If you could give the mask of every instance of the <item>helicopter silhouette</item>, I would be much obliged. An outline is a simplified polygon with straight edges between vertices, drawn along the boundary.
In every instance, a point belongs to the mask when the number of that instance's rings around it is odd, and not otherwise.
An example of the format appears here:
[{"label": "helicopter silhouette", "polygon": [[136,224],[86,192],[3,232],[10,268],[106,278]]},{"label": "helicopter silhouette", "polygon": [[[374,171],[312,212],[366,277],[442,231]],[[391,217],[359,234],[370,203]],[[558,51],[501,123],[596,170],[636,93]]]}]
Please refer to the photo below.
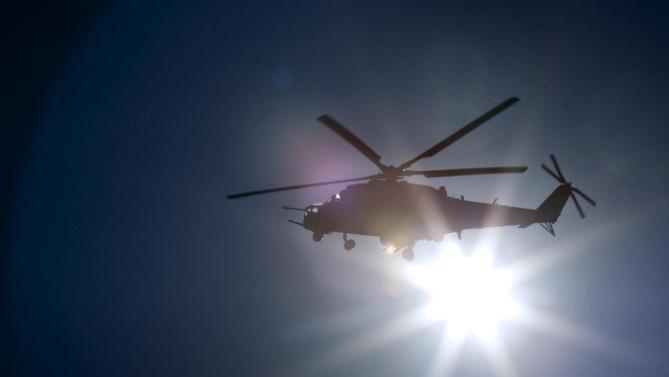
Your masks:
[{"label": "helicopter silhouette", "polygon": [[303,208],[283,207],[285,209],[303,212],[303,222],[287,220],[312,232],[314,241],[321,241],[324,235],[335,232],[343,233],[344,249],[350,251],[355,247],[355,240],[347,238],[349,234],[379,237],[383,250],[390,254],[402,251],[402,256],[409,261],[415,257],[413,247],[418,240],[440,241],[447,234],[456,233],[460,239],[463,230],[514,225],[524,228],[536,223],[555,237],[554,226],[568,199],[572,199],[581,217],[586,217],[575,195],[579,195],[591,205],[596,206],[596,202],[565,179],[554,155],[550,155],[555,171],[542,164],[542,168],[559,182],[559,186],[535,209],[497,205],[496,200],[491,203],[476,202],[449,196],[444,185],[438,188],[407,182],[403,178],[420,175],[429,178],[506,173],[524,173],[528,168],[524,166],[429,170],[409,170],[411,166],[419,160],[432,157],[480,126],[493,117],[519,101],[518,97],[511,97],[493,108],[419,155],[397,166],[381,164],[381,156],[330,115],[321,115],[318,120],[348,142],[374,164],[381,173],[362,177],[287,186],[227,195],[228,200],[282,191],[359,181],[369,181],[350,185],[322,203],[314,203]]}]

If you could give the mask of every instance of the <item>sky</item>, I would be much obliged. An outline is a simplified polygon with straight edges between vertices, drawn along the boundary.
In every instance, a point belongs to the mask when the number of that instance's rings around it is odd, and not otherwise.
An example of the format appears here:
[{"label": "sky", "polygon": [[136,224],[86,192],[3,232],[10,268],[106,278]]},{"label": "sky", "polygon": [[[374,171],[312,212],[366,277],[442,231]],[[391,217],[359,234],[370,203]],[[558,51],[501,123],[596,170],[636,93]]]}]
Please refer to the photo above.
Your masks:
[{"label": "sky", "polygon": [[[42,80],[24,85],[40,95],[16,163],[8,216],[4,276],[6,376],[144,376],[148,375],[245,376],[427,376],[447,374],[462,376],[657,376],[669,374],[668,294],[667,157],[666,101],[669,82],[669,5],[665,2],[538,2],[206,1],[112,1],[102,6],[59,18],[67,8],[37,28],[56,44],[68,35],[68,46],[56,55],[44,41],[26,56],[50,67]],[[442,243],[418,242],[414,263],[381,254],[378,239],[356,236],[356,250],[346,253],[338,233],[313,243],[310,233],[285,221],[300,218],[280,208],[321,202],[346,184],[233,200],[224,198],[230,193],[291,184],[361,176],[376,172],[372,164],[315,119],[330,113],[379,152],[384,163],[396,165],[411,158],[512,95],[522,100],[433,158],[417,163],[413,168],[430,169],[526,164],[530,170],[520,175],[411,180],[440,186],[471,200],[535,208],[558,184],[539,167],[554,152],[567,179],[598,201],[582,221],[570,202],[556,225],[555,239],[537,226],[464,231],[462,240],[451,234]],[[499,323],[508,367],[500,369],[481,342],[466,338],[450,370],[435,369],[435,360],[453,345],[443,342],[443,323],[411,327],[402,322],[405,314],[427,302],[426,293],[402,277],[409,265],[428,266],[453,242],[467,255],[483,243],[493,251],[495,266],[514,268],[525,277],[514,290],[521,301],[545,315],[538,321]],[[49,26],[78,19],[86,19],[65,32],[49,37]]]}]

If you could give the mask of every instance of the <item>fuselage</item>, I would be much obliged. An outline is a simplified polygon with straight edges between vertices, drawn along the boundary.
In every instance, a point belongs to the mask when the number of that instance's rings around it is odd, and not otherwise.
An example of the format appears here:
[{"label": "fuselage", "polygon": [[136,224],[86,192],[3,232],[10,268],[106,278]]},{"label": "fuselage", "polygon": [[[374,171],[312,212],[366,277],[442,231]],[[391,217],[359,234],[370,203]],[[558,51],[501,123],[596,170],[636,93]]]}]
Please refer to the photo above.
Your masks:
[{"label": "fuselage", "polygon": [[379,237],[383,244],[392,243],[396,248],[410,245],[417,240],[441,240],[445,234],[466,229],[505,225],[519,225],[533,220],[536,215],[534,210],[467,201],[462,198],[449,197],[444,187],[436,188],[429,186],[404,182],[374,180],[367,183],[351,185],[325,202],[307,206],[304,217],[304,226],[315,234],[321,235],[333,232],[375,236]]}]

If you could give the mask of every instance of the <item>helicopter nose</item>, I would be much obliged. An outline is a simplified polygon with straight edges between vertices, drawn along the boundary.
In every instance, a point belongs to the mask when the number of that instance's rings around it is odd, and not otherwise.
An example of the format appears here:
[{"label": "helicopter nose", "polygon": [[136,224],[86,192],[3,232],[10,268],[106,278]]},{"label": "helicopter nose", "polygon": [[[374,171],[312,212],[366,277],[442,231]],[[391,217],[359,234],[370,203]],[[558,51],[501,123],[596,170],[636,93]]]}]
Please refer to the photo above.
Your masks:
[{"label": "helicopter nose", "polygon": [[304,227],[308,229],[313,231],[317,228],[317,224],[319,213],[319,206],[313,205],[309,205],[311,206],[306,207],[304,214],[304,220],[303,218]]},{"label": "helicopter nose", "polygon": [[305,229],[311,230],[312,226],[312,223],[310,217],[305,214],[303,218],[303,225]]},{"label": "helicopter nose", "polygon": [[303,216],[303,223],[305,228],[311,230],[313,226],[313,216],[312,207],[310,206],[305,209]]}]

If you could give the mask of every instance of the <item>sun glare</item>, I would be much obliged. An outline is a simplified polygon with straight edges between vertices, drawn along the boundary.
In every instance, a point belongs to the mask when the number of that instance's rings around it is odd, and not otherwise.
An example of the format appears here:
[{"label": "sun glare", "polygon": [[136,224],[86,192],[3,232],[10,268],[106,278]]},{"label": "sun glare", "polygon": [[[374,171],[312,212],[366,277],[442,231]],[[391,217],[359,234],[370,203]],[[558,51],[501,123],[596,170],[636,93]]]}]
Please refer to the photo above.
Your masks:
[{"label": "sun glare", "polygon": [[[403,339],[421,329],[439,323],[444,326],[437,326],[442,333],[433,358],[426,367],[425,376],[445,376],[456,368],[463,346],[470,337],[477,338],[492,367],[495,376],[506,377],[518,377],[512,356],[506,348],[505,340],[498,328],[501,322],[509,321],[514,323],[514,328],[526,327],[580,346],[590,347],[639,361],[637,351],[549,311],[545,311],[526,302],[517,301],[513,295],[514,291],[520,291],[528,279],[556,265],[567,258],[587,249],[588,243],[603,237],[583,240],[572,245],[561,245],[504,266],[496,266],[494,262],[495,242],[493,237],[479,240],[473,253],[463,253],[455,242],[446,242],[439,245],[438,259],[425,264],[407,263],[398,263],[389,276],[401,283],[403,288],[408,283],[425,292],[429,300],[381,322],[364,331],[352,331],[353,335],[342,344],[338,342],[322,357],[311,359],[305,370],[313,371],[317,368],[326,368],[363,355],[373,350]],[[341,323],[356,323],[355,329],[359,329],[357,320],[366,316],[356,312],[353,317],[348,317]],[[322,322],[316,321],[319,329]],[[380,270],[370,270],[376,273]],[[389,273],[384,269],[383,274]],[[301,373],[307,375],[315,373]]]},{"label": "sun glare", "polygon": [[424,308],[424,314],[432,321],[445,321],[448,338],[457,340],[472,334],[482,340],[494,340],[497,334],[497,325],[499,321],[513,319],[517,313],[517,305],[511,294],[512,278],[509,272],[494,268],[491,252],[479,249],[470,256],[465,256],[455,243],[449,243],[441,252],[441,259],[431,266],[410,267],[409,278],[414,284],[429,293],[431,300]]}]

